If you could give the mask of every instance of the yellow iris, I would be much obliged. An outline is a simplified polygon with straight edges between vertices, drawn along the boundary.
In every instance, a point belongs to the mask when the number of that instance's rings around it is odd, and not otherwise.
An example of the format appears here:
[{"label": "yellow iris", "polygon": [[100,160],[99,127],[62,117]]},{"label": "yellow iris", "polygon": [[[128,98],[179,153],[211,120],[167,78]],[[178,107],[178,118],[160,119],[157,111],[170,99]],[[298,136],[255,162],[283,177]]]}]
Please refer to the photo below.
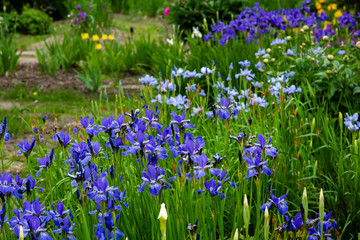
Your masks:
[{"label": "yellow iris", "polygon": [[83,40],[87,40],[89,38],[89,34],[87,33],[83,33],[82,32],[81,37]]},{"label": "yellow iris", "polygon": [[107,40],[108,39],[108,35],[104,34],[103,33],[102,38],[103,40]]},{"label": "yellow iris", "polygon": [[326,0],[320,0],[317,2],[322,3],[326,2],[324,1]]},{"label": "yellow iris", "polygon": [[342,14],[341,10],[337,10],[334,15],[336,19],[342,16]]},{"label": "yellow iris", "polygon": [[317,10],[321,9],[321,3],[317,2],[316,1],[315,7]]},{"label": "yellow iris", "polygon": [[114,36],[110,34],[108,37],[108,38],[110,41],[114,40]]},{"label": "yellow iris", "polygon": [[101,50],[102,49],[102,45],[100,44],[96,44],[95,48],[97,49],[95,50]]},{"label": "yellow iris", "polygon": [[92,37],[93,41],[99,41],[99,36],[97,35],[93,35]]}]

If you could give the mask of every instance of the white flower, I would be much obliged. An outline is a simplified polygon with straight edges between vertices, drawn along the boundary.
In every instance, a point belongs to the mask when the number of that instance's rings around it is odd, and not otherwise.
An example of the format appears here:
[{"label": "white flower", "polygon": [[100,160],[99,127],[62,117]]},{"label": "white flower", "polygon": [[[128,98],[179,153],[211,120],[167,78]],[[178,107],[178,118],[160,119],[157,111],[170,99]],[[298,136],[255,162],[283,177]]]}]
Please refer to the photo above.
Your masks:
[{"label": "white flower", "polygon": [[173,39],[167,39],[168,44],[170,45],[174,45]]},{"label": "white flower", "polygon": [[196,37],[197,38],[202,38],[202,33],[200,32],[198,27],[193,27],[193,32],[191,36],[192,38]]}]

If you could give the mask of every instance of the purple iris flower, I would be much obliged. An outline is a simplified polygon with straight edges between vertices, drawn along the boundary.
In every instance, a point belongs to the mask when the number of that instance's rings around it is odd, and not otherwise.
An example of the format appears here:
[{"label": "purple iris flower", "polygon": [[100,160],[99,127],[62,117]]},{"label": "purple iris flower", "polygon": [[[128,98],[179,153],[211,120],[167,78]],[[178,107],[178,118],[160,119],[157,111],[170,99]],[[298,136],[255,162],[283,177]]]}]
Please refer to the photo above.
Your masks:
[{"label": "purple iris flower", "polygon": [[23,209],[18,209],[14,211],[15,215],[9,222],[10,230],[14,231],[14,234],[19,237],[20,233],[20,225],[23,229],[24,238],[25,237],[30,234],[37,239],[48,240],[53,240],[47,232],[46,225],[51,219],[51,217],[44,215],[46,214],[45,207],[39,203],[39,199],[35,200],[37,201],[32,201],[31,203],[27,201],[23,203]]},{"label": "purple iris flower", "polygon": [[234,188],[235,188],[236,184],[232,182],[229,181],[230,179],[231,178],[227,176],[227,172],[228,171],[219,169],[213,168],[211,170],[210,168],[210,173],[215,176],[218,177],[218,183],[222,185],[223,185],[227,182],[229,182],[230,185]]},{"label": "purple iris flower", "polygon": [[212,197],[220,195],[222,201],[225,197],[225,196],[220,190],[222,186],[222,184],[217,182],[215,179],[212,178],[208,181],[206,181],[204,182],[205,188],[204,190],[198,190],[198,194],[202,194],[200,193],[203,192],[208,191],[211,196]]},{"label": "purple iris flower", "polygon": [[221,161],[225,159],[226,157],[227,156],[223,157],[219,157],[221,156],[217,153],[211,157],[215,160],[214,161],[213,163],[214,167],[221,163]]},{"label": "purple iris flower", "polygon": [[9,141],[10,137],[10,133],[9,135],[8,130],[7,118],[5,116],[4,118],[4,122],[0,124],[0,143],[3,139],[5,141]]},{"label": "purple iris flower", "polygon": [[76,8],[77,10],[81,10],[82,6],[81,8],[81,5],[77,5]]},{"label": "purple iris flower", "polygon": [[238,142],[239,144],[243,138],[247,136],[246,135],[245,131],[241,132],[240,130],[238,136],[230,136],[230,139],[232,139]]},{"label": "purple iris flower", "polygon": [[101,201],[105,201],[107,200],[109,196],[113,196],[115,190],[119,189],[116,187],[109,186],[108,181],[105,176],[101,176],[99,179],[95,179],[93,182],[92,187],[87,193],[87,196],[99,205],[100,205]]},{"label": "purple iris flower", "polygon": [[95,231],[95,235],[96,239],[110,239],[115,240],[123,238],[124,234],[116,227],[111,212],[109,213],[105,212],[103,218],[103,213],[99,213],[98,216],[98,224],[94,226],[97,227]]},{"label": "purple iris flower", "polygon": [[262,160],[262,156],[259,148],[252,154],[249,155],[252,157],[246,156],[248,155],[243,155],[243,159],[247,162],[248,166],[248,170],[246,179],[248,180],[251,177],[255,176],[259,176],[259,174],[263,173],[267,175],[271,175],[273,172],[268,168],[267,163],[265,160]]},{"label": "purple iris flower", "polygon": [[57,141],[62,147],[66,148],[68,145],[72,140],[72,138],[71,140],[68,132],[65,133],[61,131],[62,132],[58,132],[54,135],[53,140]]},{"label": "purple iris flower", "polygon": [[164,179],[165,171],[159,166],[156,167],[151,165],[147,165],[147,171],[142,171],[142,178],[143,182],[138,189],[139,192],[143,192],[146,185],[149,184],[149,193],[154,196],[158,196],[160,191],[163,189],[168,189],[170,186],[168,182]]},{"label": "purple iris flower", "polygon": [[85,130],[89,135],[90,139],[94,136],[92,135],[97,135],[98,133],[96,126],[94,124],[94,117],[91,118],[88,116],[81,118],[80,123],[82,126],[73,130],[74,132],[75,133],[81,129],[84,128]]},{"label": "purple iris flower", "polygon": [[183,130],[191,128],[192,128],[196,125],[189,124],[191,120],[190,119],[188,120],[185,119],[186,115],[186,111],[184,109],[182,116],[178,115],[173,111],[172,110],[171,114],[173,121],[171,121],[171,123],[176,125],[179,126],[180,129]]},{"label": "purple iris flower", "polygon": [[210,162],[205,154],[201,154],[200,156],[194,157],[194,163],[198,164],[196,165],[194,165],[194,178],[197,180],[199,180],[200,177],[204,177],[205,175],[205,170],[210,168],[214,165],[210,163]]},{"label": "purple iris flower", "polygon": [[233,109],[233,104],[231,104],[231,101],[225,97],[222,97],[220,103],[218,103],[218,101],[216,106],[218,109],[216,112],[219,118],[223,120],[229,119],[228,118],[232,115],[236,116],[238,112],[234,107]]},{"label": "purple iris flower", "polygon": [[138,80],[140,81],[138,82],[142,83],[147,86],[149,85],[150,86],[157,85],[158,83],[156,78],[152,76],[146,75]]},{"label": "purple iris flower", "polygon": [[154,166],[156,165],[158,157],[160,159],[166,159],[167,157],[166,149],[164,148],[160,145],[156,144],[155,140],[151,138],[145,146],[145,154],[147,154],[147,159],[149,163],[150,164]]},{"label": "purple iris flower", "polygon": [[49,216],[54,222],[55,227],[60,228],[64,221],[64,219],[68,214],[72,219],[72,215],[70,211],[71,210],[64,210],[65,207],[63,202],[62,201],[58,201],[58,202],[56,205],[56,210],[53,204],[51,204],[52,208],[52,210],[46,212]]},{"label": "purple iris flower", "polygon": [[277,197],[273,195],[273,191],[271,191],[271,199],[260,207],[261,211],[263,211],[264,212],[267,206],[268,210],[269,210],[273,203],[277,209],[278,207],[279,214],[282,215],[286,214],[288,212],[288,208],[287,203],[285,200],[285,198],[287,195],[287,194],[280,196],[282,197],[277,198]]},{"label": "purple iris flower", "polygon": [[111,114],[108,118],[104,117],[103,117],[102,121],[102,125],[98,127],[100,127],[99,132],[105,132],[107,133],[109,137],[115,138],[115,134],[120,131],[119,129],[119,125],[117,121],[115,120],[114,119],[112,115]]},{"label": "purple iris flower", "polygon": [[[106,153],[102,152],[101,153],[101,148],[102,148],[99,142],[90,142],[89,138],[88,140],[87,138],[87,143],[90,150],[90,151],[91,152],[86,155],[91,156],[97,158],[99,154],[101,154],[105,156],[105,159],[107,159],[107,157],[108,157]],[[82,163],[85,165],[87,165],[87,163]]]},{"label": "purple iris flower", "polygon": [[266,141],[265,137],[260,134],[259,134],[257,138],[258,142],[259,143],[255,143],[253,147],[246,149],[246,152],[252,152],[254,153],[258,148],[265,152],[265,154],[272,157],[276,157],[278,153],[278,150],[272,146],[271,142],[272,140],[272,139],[269,133],[269,141],[266,145]]},{"label": "purple iris flower", "polygon": [[65,233],[65,236],[66,234],[68,240],[76,240],[76,237],[74,235],[74,231],[73,226],[70,220],[69,216],[66,216],[63,220],[61,225],[60,225],[58,229],[54,230],[53,229],[53,233],[60,234]]},{"label": "purple iris flower", "polygon": [[35,148],[36,144],[36,140],[34,138],[33,140],[30,144],[26,138],[24,141],[17,144],[17,145],[21,150],[16,154],[21,155],[23,153],[26,158],[28,158],[34,148]]},{"label": "purple iris flower", "polygon": [[286,223],[279,227],[279,231],[282,232],[286,230],[291,231],[292,231],[296,232],[303,224],[302,218],[302,214],[300,213],[299,213],[293,218],[291,215],[290,217],[286,215],[285,214]]},{"label": "purple iris flower", "polygon": [[8,218],[6,214],[6,203],[4,200],[3,204],[0,214],[0,231],[2,231],[2,226],[3,228],[4,223],[8,221]]},{"label": "purple iris flower", "polygon": [[117,152],[121,149],[127,149],[127,146],[124,146],[123,143],[122,139],[119,137],[115,139],[111,138],[109,138],[109,142],[106,142],[105,147],[110,148],[112,148],[114,154],[115,153],[119,153]]},{"label": "purple iris flower", "polygon": [[46,157],[42,158],[38,158],[38,162],[40,166],[40,168],[38,172],[36,174],[37,177],[39,177],[41,172],[44,168],[46,168],[50,167],[55,158],[54,153],[54,149],[53,147],[51,151]]},{"label": "purple iris flower", "polygon": [[138,132],[137,132],[135,136],[130,132],[126,135],[126,139],[133,145],[126,150],[128,151],[123,152],[124,157],[125,156],[131,154],[137,154],[139,151],[142,157],[144,154],[144,148],[145,146],[148,142],[148,140],[145,140],[145,134],[140,131]]},{"label": "purple iris flower", "polygon": [[195,72],[197,71],[195,70],[191,71],[187,70],[183,75],[183,78],[193,78],[197,77],[199,78],[203,76],[203,74]]},{"label": "purple iris flower", "polygon": [[154,114],[152,110],[146,110],[145,112],[145,116],[147,116],[142,118],[155,129],[161,129],[162,127],[162,125],[158,123],[158,119],[156,115],[155,117]]},{"label": "purple iris flower", "polygon": [[[309,230],[309,236],[307,240],[316,240],[321,239],[322,235],[321,228],[321,224],[319,221],[318,224],[314,224]],[[323,225],[323,236],[325,240],[333,240],[333,238],[331,238],[331,233],[329,233],[327,232],[331,229],[327,226],[325,225]]]}]

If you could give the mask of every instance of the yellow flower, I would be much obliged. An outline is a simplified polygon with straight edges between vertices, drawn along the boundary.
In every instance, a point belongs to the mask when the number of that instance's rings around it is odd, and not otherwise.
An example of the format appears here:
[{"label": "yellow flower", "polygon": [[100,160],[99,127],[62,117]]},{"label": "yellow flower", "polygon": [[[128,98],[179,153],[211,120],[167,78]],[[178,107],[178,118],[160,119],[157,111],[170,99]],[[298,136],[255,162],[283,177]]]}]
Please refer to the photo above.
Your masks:
[{"label": "yellow flower", "polygon": [[324,1],[326,0],[320,0],[317,2],[322,3],[326,2]]},{"label": "yellow flower", "polygon": [[110,41],[114,40],[114,36],[110,34],[108,37],[108,38]]},{"label": "yellow flower", "polygon": [[315,7],[317,10],[321,9],[321,3],[317,2],[316,1]]},{"label": "yellow flower", "polygon": [[331,11],[332,10],[336,10],[337,8],[337,4],[334,3],[329,5]]},{"label": "yellow flower", "polygon": [[95,48],[97,49],[95,50],[101,50],[102,49],[102,45],[100,44],[96,44]]},{"label": "yellow flower", "polygon": [[286,23],[287,21],[287,19],[285,15],[283,18],[283,19]]},{"label": "yellow flower", "polygon": [[108,35],[104,34],[103,33],[102,38],[103,40],[107,40],[108,39]]},{"label": "yellow flower", "polygon": [[33,92],[33,94],[35,97],[38,93],[37,92]]},{"label": "yellow flower", "polygon": [[97,35],[93,35],[92,37],[93,41],[99,41],[99,36]]},{"label": "yellow flower", "polygon": [[342,14],[341,10],[337,10],[334,15],[334,16],[336,19],[342,16]]},{"label": "yellow flower", "polygon": [[81,36],[83,40],[87,40],[89,38],[89,34],[87,33],[82,33]]}]

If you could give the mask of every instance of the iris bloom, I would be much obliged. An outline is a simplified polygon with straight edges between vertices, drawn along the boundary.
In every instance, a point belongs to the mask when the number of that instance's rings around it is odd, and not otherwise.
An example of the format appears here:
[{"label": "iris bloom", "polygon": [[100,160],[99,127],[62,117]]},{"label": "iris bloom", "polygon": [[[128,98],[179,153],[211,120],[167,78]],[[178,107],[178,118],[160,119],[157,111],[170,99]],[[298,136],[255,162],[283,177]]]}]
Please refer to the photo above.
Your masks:
[{"label": "iris bloom", "polygon": [[139,192],[143,192],[146,185],[149,184],[149,193],[154,196],[158,196],[160,191],[163,189],[168,189],[170,186],[168,182],[164,179],[165,172],[161,167],[157,167],[150,165],[147,168],[147,173],[146,171],[142,171],[142,178],[143,182],[138,189]]},{"label": "iris bloom", "polygon": [[72,138],[71,140],[68,132],[65,133],[61,131],[62,132],[58,132],[54,135],[53,140],[57,141],[62,147],[66,148],[68,145],[72,140]]},{"label": "iris bloom", "polygon": [[10,133],[9,135],[8,130],[7,118],[5,116],[4,121],[1,125],[0,123],[0,143],[3,139],[5,141],[9,141],[10,137]]},{"label": "iris bloom", "polygon": [[201,154],[201,155],[194,158],[194,163],[198,164],[195,166],[194,167],[194,178],[198,180],[200,177],[204,177],[205,175],[205,170],[210,168],[214,165],[210,163],[210,162],[205,154]]},{"label": "iris bloom", "polygon": [[287,203],[285,200],[285,198],[287,195],[288,194],[282,195],[282,196],[278,198],[274,195],[273,196],[273,191],[271,191],[271,199],[269,199],[269,201],[262,205],[261,208],[262,211],[265,211],[266,208],[270,209],[270,207],[274,204],[278,209],[280,215],[283,215],[287,213],[288,212],[288,208]]},{"label": "iris bloom", "polygon": [[17,145],[21,150],[16,154],[21,155],[23,153],[26,158],[28,158],[32,151],[35,147],[36,146],[36,142],[34,138],[30,145],[30,143],[29,143],[27,139],[24,140],[24,141],[17,144]]},{"label": "iris bloom", "polygon": [[271,175],[273,172],[268,168],[267,163],[264,159],[263,161],[260,153],[259,150],[255,150],[257,151],[253,154],[250,154],[251,157],[247,156],[248,155],[243,155],[243,159],[247,162],[248,166],[248,170],[246,179],[248,180],[251,177],[255,176],[259,176],[260,173],[263,173],[267,175]]},{"label": "iris bloom", "polygon": [[185,119],[186,115],[186,111],[184,109],[182,116],[178,115],[173,111],[172,110],[171,114],[173,121],[171,121],[171,123],[177,125],[182,130],[192,128],[196,125],[189,124],[191,120],[187,120]]},{"label": "iris bloom", "polygon": [[156,115],[155,116],[152,110],[146,110],[145,113],[145,117],[143,117],[144,120],[155,129],[161,129],[162,127],[162,125],[158,123],[158,119]]},{"label": "iris bloom", "polygon": [[290,217],[286,215],[285,214],[286,223],[279,227],[279,231],[281,232],[286,230],[290,231],[294,231],[295,232],[301,227],[303,223],[302,219],[302,215],[303,214],[300,213],[296,214],[295,218],[294,219],[291,215]]},{"label": "iris bloom", "polygon": [[46,157],[42,158],[40,158],[39,157],[38,162],[40,166],[40,167],[39,171],[36,174],[37,177],[39,177],[41,172],[44,168],[46,168],[50,167],[51,163],[53,162],[55,158],[54,153],[54,149],[53,147],[51,151]]}]

